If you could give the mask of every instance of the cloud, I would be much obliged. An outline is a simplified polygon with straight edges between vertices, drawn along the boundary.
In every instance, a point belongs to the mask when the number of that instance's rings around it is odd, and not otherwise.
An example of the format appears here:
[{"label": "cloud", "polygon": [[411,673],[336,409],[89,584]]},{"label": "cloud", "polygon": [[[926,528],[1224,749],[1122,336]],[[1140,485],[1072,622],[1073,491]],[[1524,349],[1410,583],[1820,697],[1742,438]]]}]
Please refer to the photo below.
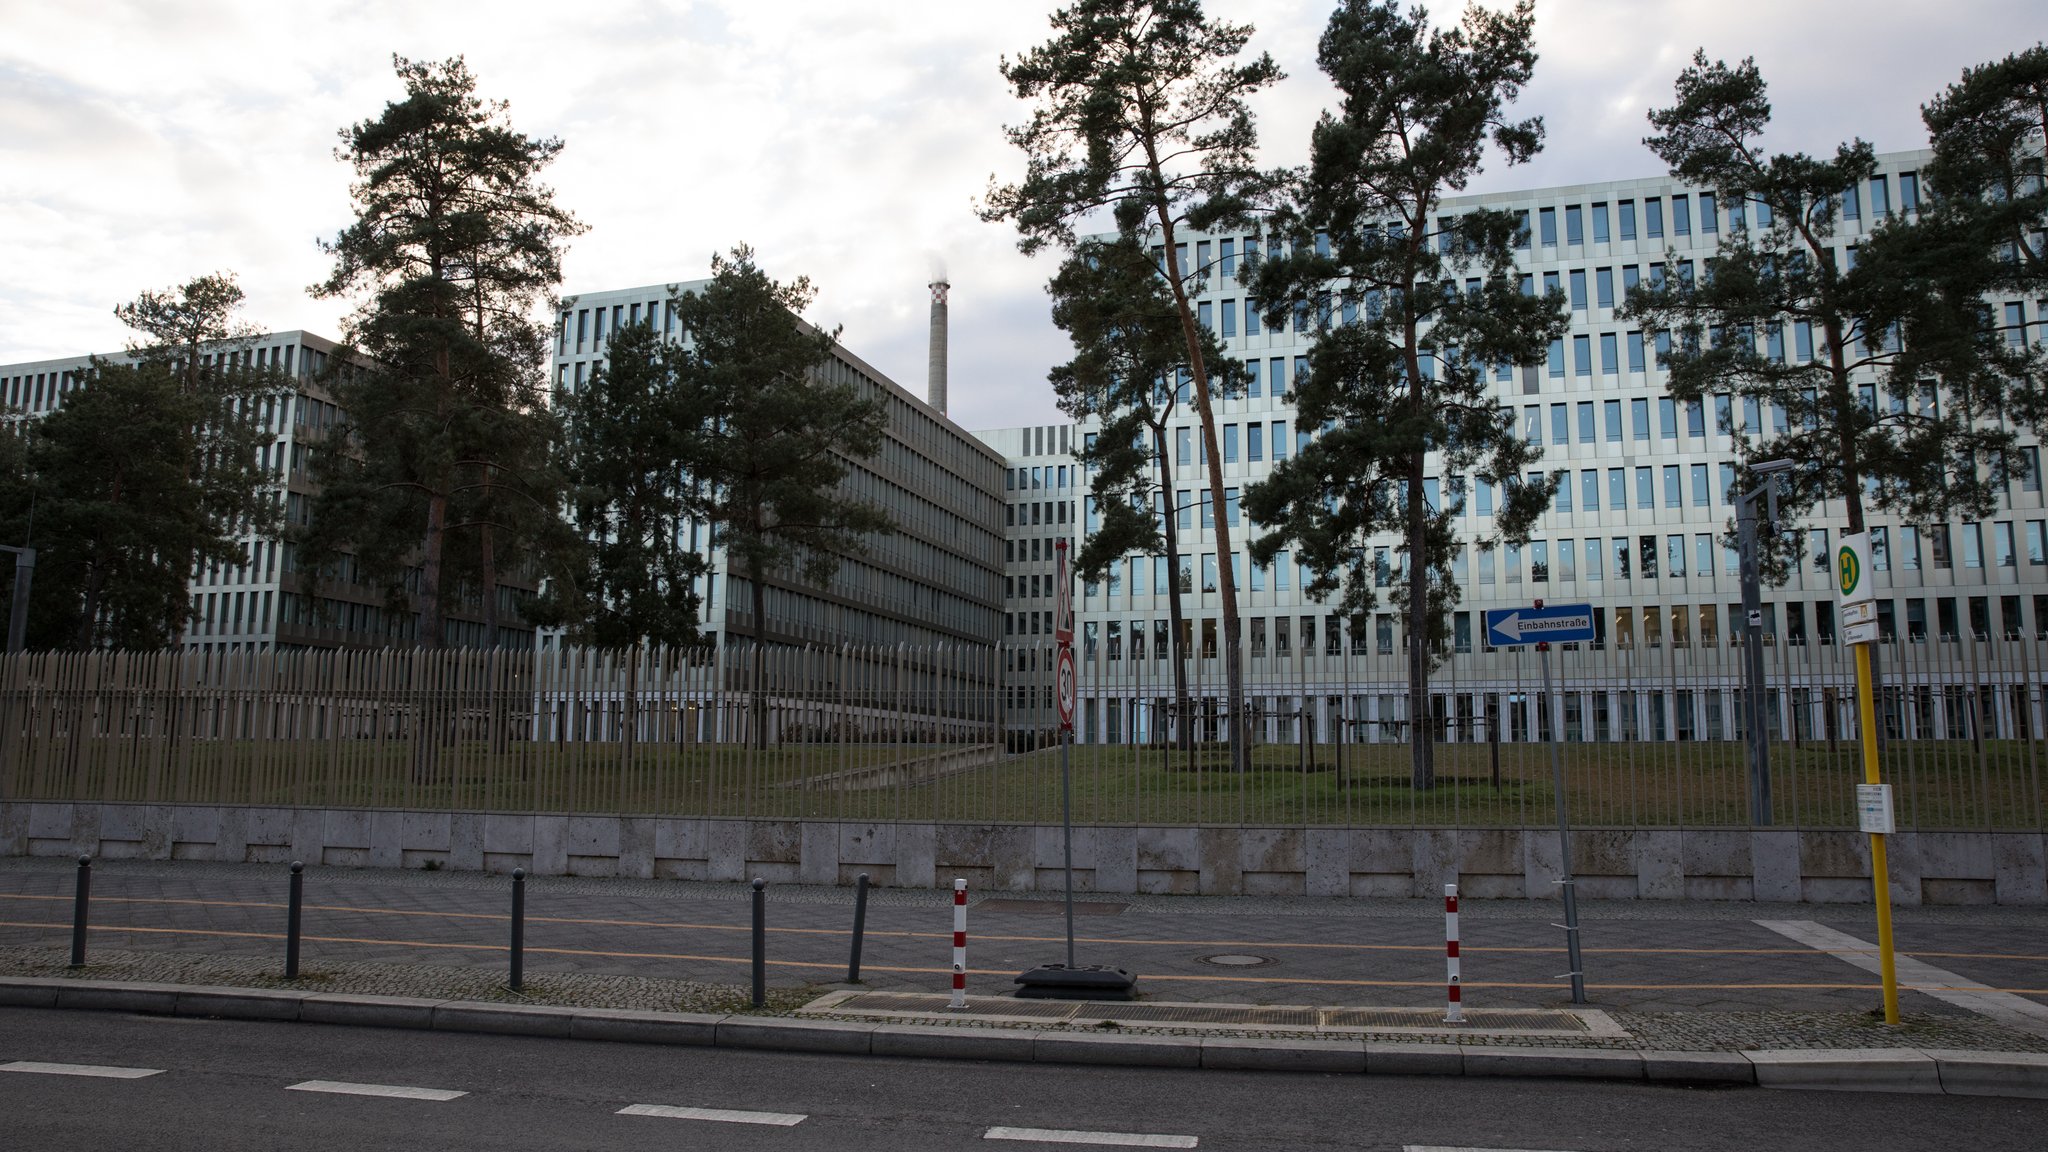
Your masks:
[{"label": "cloud", "polygon": [[[936,259],[951,277],[951,412],[963,425],[985,427],[1056,421],[1045,371],[1067,353],[1042,294],[1056,257],[1018,255],[1011,228],[979,222],[972,210],[992,173],[1014,179],[1022,165],[1000,128],[1024,118],[995,65],[1047,39],[1049,3],[977,5],[911,0],[883,6],[735,0],[592,6],[399,0],[44,4],[0,1],[0,236],[9,264],[0,286],[0,362],[118,348],[127,337],[110,314],[116,302],[220,268],[239,272],[255,323],[336,333],[347,304],[304,294],[328,269],[316,243],[348,222],[348,170],[331,156],[338,128],[373,116],[400,91],[389,58],[466,56],[487,97],[509,100],[515,126],[568,145],[546,180],[589,227],[566,261],[567,292],[701,278],[712,252],[751,242],[775,276],[809,275],[821,289],[813,318],[845,325],[847,346],[915,392],[923,392],[929,279]],[[1671,80],[1696,45],[1730,60],[1754,53],[1774,89],[1774,147],[1820,151],[1858,134],[1885,150],[1920,146],[1916,107],[1970,65],[2010,52],[2033,11],[2019,0],[1980,0],[1968,19],[1930,20],[1923,5],[1735,0],[1709,5],[1588,0],[1540,0],[1538,73],[1517,109],[1547,117],[1550,147],[1531,166],[1487,173],[1475,191],[1655,174],[1642,110],[1669,97]],[[1314,62],[1329,3],[1209,0],[1211,15],[1258,26],[1251,47],[1271,52],[1290,78],[1255,102],[1269,164],[1302,164],[1311,126],[1336,95]]]}]

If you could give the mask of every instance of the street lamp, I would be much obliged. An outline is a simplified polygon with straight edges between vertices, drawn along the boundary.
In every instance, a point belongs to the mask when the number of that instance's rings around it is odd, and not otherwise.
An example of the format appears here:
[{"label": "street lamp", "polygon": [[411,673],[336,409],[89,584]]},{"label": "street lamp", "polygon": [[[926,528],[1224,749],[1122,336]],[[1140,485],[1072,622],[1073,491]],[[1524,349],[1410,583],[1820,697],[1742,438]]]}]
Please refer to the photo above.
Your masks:
[{"label": "street lamp", "polygon": [[1745,623],[1744,680],[1750,754],[1750,789],[1752,824],[1768,826],[1773,823],[1766,733],[1765,680],[1760,593],[1757,502],[1760,497],[1766,501],[1766,523],[1774,526],[1777,519],[1780,476],[1795,467],[1794,460],[1777,459],[1752,465],[1749,471],[1764,482],[1742,494],[1737,504],[1740,585]]}]

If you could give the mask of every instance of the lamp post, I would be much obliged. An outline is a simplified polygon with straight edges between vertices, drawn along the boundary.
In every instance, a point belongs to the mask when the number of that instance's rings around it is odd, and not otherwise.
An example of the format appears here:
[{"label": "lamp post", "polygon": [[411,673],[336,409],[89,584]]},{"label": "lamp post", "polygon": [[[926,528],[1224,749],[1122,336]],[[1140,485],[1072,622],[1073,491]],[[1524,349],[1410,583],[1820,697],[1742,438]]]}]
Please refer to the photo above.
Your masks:
[{"label": "lamp post", "polygon": [[1762,477],[1762,483],[1742,494],[1737,503],[1740,587],[1745,624],[1744,641],[1744,682],[1750,759],[1750,803],[1752,824],[1767,826],[1773,823],[1766,726],[1768,713],[1764,700],[1765,672],[1762,646],[1757,501],[1761,498],[1766,502],[1766,524],[1774,526],[1778,516],[1779,476],[1795,466],[1791,459],[1776,459],[1751,466],[1750,473]]}]

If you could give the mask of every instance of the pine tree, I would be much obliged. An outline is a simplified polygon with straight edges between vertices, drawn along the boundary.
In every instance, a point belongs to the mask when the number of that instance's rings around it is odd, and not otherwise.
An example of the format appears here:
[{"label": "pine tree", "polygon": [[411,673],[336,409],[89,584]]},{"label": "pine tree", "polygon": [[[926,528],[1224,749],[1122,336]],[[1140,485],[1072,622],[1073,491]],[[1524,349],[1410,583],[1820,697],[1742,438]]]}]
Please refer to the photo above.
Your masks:
[{"label": "pine tree", "polygon": [[[1181,235],[1245,224],[1280,179],[1254,165],[1257,134],[1248,99],[1283,77],[1268,54],[1236,63],[1254,29],[1207,20],[1198,0],[1080,0],[1052,15],[1053,39],[1001,67],[1018,98],[1039,102],[1029,122],[1007,129],[1007,136],[1026,156],[1027,172],[1020,184],[991,185],[981,212],[983,220],[1012,220],[1020,232],[1019,250],[1031,255],[1049,244],[1074,247],[1077,223],[1109,208],[1119,232],[1149,232],[1164,253],[1160,268],[1179,323],[1215,509],[1225,506],[1224,476],[1214,420],[1218,383],[1191,300],[1209,273],[1186,265]],[[1233,767],[1249,768],[1241,620],[1233,568],[1232,531],[1219,515],[1214,531],[1220,570],[1228,723]]]},{"label": "pine tree", "polygon": [[1671,395],[1688,404],[1741,400],[1760,419],[1725,430],[1736,444],[1738,492],[1753,486],[1749,465],[1779,457],[1797,462],[1782,478],[1780,529],[1766,571],[1780,578],[1799,549],[1798,517],[1827,501],[1841,500],[1851,534],[1866,531],[1872,510],[1889,509],[1916,523],[1988,514],[2018,458],[2017,436],[2000,414],[2039,409],[2005,374],[1994,328],[1983,316],[1989,246],[1937,220],[1885,222],[1859,247],[1843,232],[1843,204],[1878,172],[1874,150],[1861,139],[1841,144],[1831,158],[1768,153],[1762,139],[1772,117],[1765,82],[1751,59],[1732,67],[1701,54],[1676,79],[1674,105],[1649,113],[1657,134],[1644,141],[1680,180],[1714,193],[1735,215],[1711,265],[1696,272],[1674,251],[1627,298],[1621,313],[1654,333]]},{"label": "pine tree", "polygon": [[[1075,558],[1075,574],[1084,581],[1105,581],[1131,554],[1165,560],[1168,573],[1169,653],[1174,672],[1176,729],[1181,747],[1191,750],[1193,729],[1186,664],[1192,654],[1185,636],[1183,596],[1190,591],[1183,566],[1169,429],[1188,388],[1186,345],[1176,305],[1140,235],[1125,233],[1112,240],[1080,241],[1049,285],[1055,324],[1070,335],[1076,356],[1049,373],[1062,412],[1077,421],[1098,420],[1098,430],[1076,456],[1090,480],[1090,500],[1098,519]],[[1219,396],[1242,393],[1242,370],[1205,331],[1204,348]]]},{"label": "pine tree", "polygon": [[572,522],[582,547],[581,564],[554,575],[539,623],[566,627],[572,638],[601,647],[680,646],[698,643],[700,600],[695,583],[708,569],[700,553],[688,547],[682,534],[690,485],[684,474],[687,413],[683,407],[681,374],[688,355],[677,345],[664,341],[647,322],[619,328],[609,342],[607,357],[580,391],[557,395],[564,421],[560,468],[567,481]]},{"label": "pine tree", "polygon": [[[800,319],[815,293],[807,277],[779,284],[756,265],[752,249],[743,245],[712,259],[713,277],[702,289],[673,297],[679,322],[691,339],[678,371],[683,473],[691,481],[680,507],[689,518],[715,527],[718,544],[748,584],[755,684],[760,684],[765,646],[772,640],[767,621],[766,582],[777,575],[822,587],[836,573],[842,556],[864,554],[866,536],[894,531],[888,515],[875,504],[841,490],[851,459],[866,459],[880,450],[887,425],[886,404],[849,381],[833,380],[829,371],[839,331],[814,328]],[[755,742],[766,747],[765,699],[755,694]]]},{"label": "pine tree", "polygon": [[0,468],[0,530],[39,551],[27,643],[35,648],[159,648],[177,642],[191,616],[190,580],[206,565],[232,566],[250,561],[242,535],[265,535],[276,527],[277,504],[271,453],[286,386],[281,374],[256,360],[250,347],[257,330],[235,316],[243,297],[231,274],[216,274],[164,291],[150,291],[114,311],[139,334],[124,361],[94,360],[63,396],[62,407],[25,427]]},{"label": "pine tree", "polygon": [[344,333],[372,367],[338,370],[331,386],[348,417],[319,458],[320,493],[304,549],[315,565],[343,550],[354,551],[366,576],[384,583],[399,600],[415,566],[419,644],[441,647],[449,603],[465,589],[485,614],[487,644],[496,645],[500,573],[524,570],[557,527],[559,485],[548,465],[557,433],[544,388],[549,330],[534,319],[560,283],[563,243],[583,229],[538,179],[562,148],[560,140],[527,138],[508,125],[505,103],[483,101],[462,58],[435,63],[393,58],[406,95],[377,117],[343,129],[337,156],[353,167],[356,220],[322,247],[335,259],[331,275],[312,290],[316,296],[357,298]]},{"label": "pine tree", "polygon": [[1297,427],[1322,431],[1244,496],[1252,522],[1274,528],[1253,545],[1253,559],[1264,564],[1289,545],[1313,576],[1304,592],[1321,597],[1340,589],[1354,629],[1362,628],[1376,600],[1376,538],[1393,533],[1408,576],[1394,598],[1407,617],[1412,784],[1419,790],[1435,785],[1429,675],[1448,610],[1461,595],[1453,573],[1460,494],[1450,490],[1433,505],[1426,492],[1431,455],[1450,478],[1470,468],[1505,492],[1494,518],[1495,540],[1523,542],[1554,494],[1557,476],[1529,476],[1541,451],[1517,435],[1511,409],[1497,405],[1492,383],[1540,360],[1567,325],[1562,297],[1525,292],[1513,256],[1527,225],[1507,210],[1475,209],[1445,219],[1439,207],[1480,171],[1489,141],[1511,165],[1529,160],[1542,145],[1542,120],[1509,121],[1504,113],[1534,72],[1533,9],[1526,0],[1505,14],[1469,7],[1460,27],[1432,30],[1422,9],[1351,0],[1334,12],[1319,46],[1319,64],[1344,95],[1340,114],[1324,116],[1312,133],[1311,164],[1291,206],[1272,223],[1292,252],[1268,256],[1253,275],[1254,295],[1276,326],[1289,312],[1320,325],[1306,377],[1294,387]]}]

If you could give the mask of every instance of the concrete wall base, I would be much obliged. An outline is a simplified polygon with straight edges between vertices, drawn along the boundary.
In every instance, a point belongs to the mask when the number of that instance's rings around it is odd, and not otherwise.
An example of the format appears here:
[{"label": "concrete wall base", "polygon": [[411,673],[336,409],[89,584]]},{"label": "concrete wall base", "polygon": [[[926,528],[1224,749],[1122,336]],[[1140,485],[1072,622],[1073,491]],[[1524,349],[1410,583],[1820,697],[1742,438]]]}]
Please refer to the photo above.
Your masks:
[{"label": "concrete wall base", "polygon": [[[1060,884],[1061,839],[1057,828],[1027,825],[830,822],[0,801],[0,855],[280,863],[295,859],[328,866],[449,868],[458,870],[735,881],[758,876],[779,883],[849,883],[861,871],[883,886],[936,887],[962,876],[978,891],[1049,891]],[[1430,897],[1454,879],[1471,898],[1555,898],[1558,857],[1555,830],[1536,828],[1081,827],[1074,834],[1075,885],[1086,892]],[[1572,838],[1574,871],[1587,898],[1708,899],[1821,903],[1869,900],[1868,838],[1840,829],[1578,829]],[[1890,838],[1891,888],[1894,903],[2048,905],[2048,846],[2039,832],[1920,832]]]}]

